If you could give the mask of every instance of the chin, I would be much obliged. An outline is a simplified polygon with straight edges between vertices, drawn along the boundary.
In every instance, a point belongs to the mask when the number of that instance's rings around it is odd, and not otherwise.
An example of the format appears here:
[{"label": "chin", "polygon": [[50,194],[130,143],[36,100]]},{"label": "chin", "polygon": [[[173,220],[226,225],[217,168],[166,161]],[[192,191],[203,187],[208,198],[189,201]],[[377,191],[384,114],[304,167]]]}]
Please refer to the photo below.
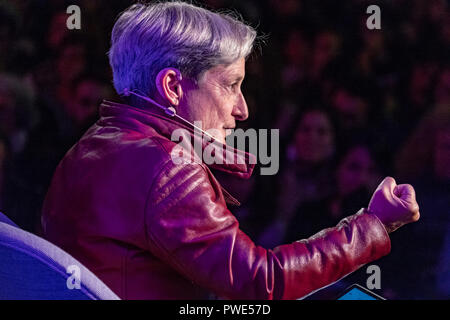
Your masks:
[{"label": "chin", "polygon": [[224,144],[226,144],[226,135],[221,135],[223,136],[218,137],[220,136],[216,137],[216,140]]}]

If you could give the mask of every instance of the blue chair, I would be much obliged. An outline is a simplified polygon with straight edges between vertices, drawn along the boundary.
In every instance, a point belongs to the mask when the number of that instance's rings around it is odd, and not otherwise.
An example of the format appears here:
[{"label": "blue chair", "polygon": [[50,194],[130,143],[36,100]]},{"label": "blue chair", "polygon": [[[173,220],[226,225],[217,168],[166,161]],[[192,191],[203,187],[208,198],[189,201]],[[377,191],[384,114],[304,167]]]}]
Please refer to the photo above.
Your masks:
[{"label": "blue chair", "polygon": [[19,227],[16,224],[5,215],[1,212],[0,213],[0,223],[5,223],[11,225],[15,227]]},{"label": "blue chair", "polygon": [[13,300],[119,300],[119,297],[115,294],[97,277],[79,262],[61,249],[47,241],[35,235],[18,228],[10,219],[0,213],[0,299]]}]

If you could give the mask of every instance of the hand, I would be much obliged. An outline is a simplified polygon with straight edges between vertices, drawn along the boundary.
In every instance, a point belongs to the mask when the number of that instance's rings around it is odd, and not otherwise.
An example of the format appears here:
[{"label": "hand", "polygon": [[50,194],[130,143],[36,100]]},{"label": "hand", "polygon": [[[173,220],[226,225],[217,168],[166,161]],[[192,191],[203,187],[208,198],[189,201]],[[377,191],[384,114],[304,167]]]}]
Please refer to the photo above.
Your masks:
[{"label": "hand", "polygon": [[389,234],[404,225],[418,220],[420,216],[419,209],[416,199],[414,188],[408,184],[397,185],[395,181],[392,177],[386,177],[380,184],[375,191],[371,199],[368,207],[368,211],[376,215],[384,225]]}]

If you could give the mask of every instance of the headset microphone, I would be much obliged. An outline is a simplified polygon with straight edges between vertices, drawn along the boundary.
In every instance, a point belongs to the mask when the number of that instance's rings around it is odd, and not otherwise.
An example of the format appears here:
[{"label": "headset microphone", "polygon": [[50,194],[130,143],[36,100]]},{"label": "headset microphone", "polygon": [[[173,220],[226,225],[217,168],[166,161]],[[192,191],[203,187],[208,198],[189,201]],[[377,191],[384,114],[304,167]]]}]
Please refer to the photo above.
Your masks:
[{"label": "headset microphone", "polygon": [[142,95],[139,94],[133,91],[131,91],[127,88],[125,88],[122,94],[122,95],[127,96],[133,95],[138,97],[157,106],[162,109],[163,109],[166,114],[172,117],[176,115],[176,111],[174,107],[165,107],[157,103],[153,100],[146,96]]},{"label": "headset microphone", "polygon": [[202,128],[198,127],[189,121],[178,115],[174,107],[166,107],[161,105],[152,99],[147,96],[142,95],[130,90],[126,88],[122,91],[124,92],[120,95],[127,96],[133,95],[153,104],[162,109],[163,109],[166,114],[172,117],[175,117],[186,123],[191,126],[200,131],[205,135],[209,137],[214,141],[217,139],[213,137],[213,136],[203,130]]}]

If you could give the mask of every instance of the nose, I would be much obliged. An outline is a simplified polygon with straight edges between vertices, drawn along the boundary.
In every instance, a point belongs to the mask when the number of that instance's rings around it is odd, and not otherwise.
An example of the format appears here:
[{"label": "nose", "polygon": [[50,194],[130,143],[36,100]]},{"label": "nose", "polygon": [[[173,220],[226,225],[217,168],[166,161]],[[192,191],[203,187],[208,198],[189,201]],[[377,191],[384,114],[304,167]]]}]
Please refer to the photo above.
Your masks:
[{"label": "nose", "polygon": [[233,109],[232,115],[234,116],[236,120],[241,121],[245,121],[248,117],[249,116],[248,107],[244,97],[242,93],[240,93],[238,100],[236,104]]}]

